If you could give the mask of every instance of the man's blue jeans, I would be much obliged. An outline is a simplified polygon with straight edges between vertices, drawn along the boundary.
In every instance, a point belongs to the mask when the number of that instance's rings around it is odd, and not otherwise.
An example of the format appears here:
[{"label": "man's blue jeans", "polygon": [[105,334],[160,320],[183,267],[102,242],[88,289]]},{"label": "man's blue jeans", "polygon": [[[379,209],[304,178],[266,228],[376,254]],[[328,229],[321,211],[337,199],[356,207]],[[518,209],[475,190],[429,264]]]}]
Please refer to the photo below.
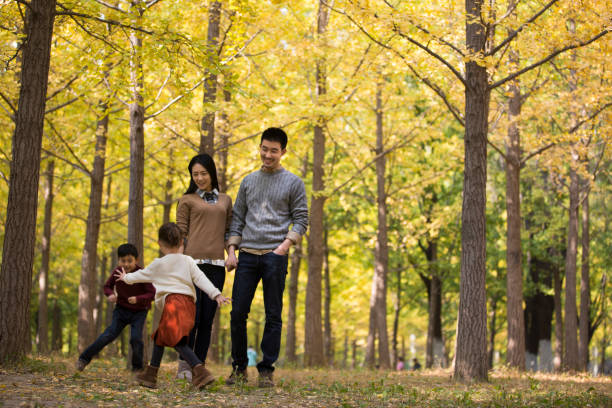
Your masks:
[{"label": "man's blue jeans", "polygon": [[113,312],[113,318],[111,324],[78,358],[89,363],[93,357],[99,353],[103,348],[117,338],[121,333],[125,326],[129,324],[131,326],[130,337],[130,344],[132,348],[132,370],[138,370],[143,368],[143,350],[144,346],[142,336],[143,328],[146,318],[148,310],[134,311],[124,308],[117,304]]},{"label": "man's blue jeans", "polygon": [[247,349],[247,335],[246,324],[254,294],[260,280],[262,281],[265,313],[266,318],[261,345],[263,360],[256,365],[259,372],[269,372],[274,370],[273,364],[278,358],[281,340],[283,295],[287,271],[288,256],[277,255],[271,252],[263,255],[256,255],[245,252],[240,252],[238,265],[235,275],[232,293],[231,329],[232,351],[233,366],[234,370],[245,370],[248,364]]}]

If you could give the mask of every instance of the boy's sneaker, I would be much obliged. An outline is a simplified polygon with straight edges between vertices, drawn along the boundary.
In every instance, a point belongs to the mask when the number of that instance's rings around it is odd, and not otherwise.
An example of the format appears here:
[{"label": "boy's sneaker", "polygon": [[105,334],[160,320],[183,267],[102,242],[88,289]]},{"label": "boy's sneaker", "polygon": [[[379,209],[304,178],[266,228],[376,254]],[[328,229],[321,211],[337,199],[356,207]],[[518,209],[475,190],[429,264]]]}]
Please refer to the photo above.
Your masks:
[{"label": "boy's sneaker", "polygon": [[88,364],[86,361],[79,358],[76,363],[75,366],[76,370],[79,371],[83,371],[84,369]]},{"label": "boy's sneaker", "polygon": [[259,372],[258,383],[258,387],[263,388],[274,387],[273,375],[273,371],[261,371],[263,372]]},{"label": "boy's sneaker", "polygon": [[227,385],[233,385],[239,383],[246,383],[247,381],[247,373],[246,369],[242,370],[236,369],[234,369],[230,375],[225,381],[226,386]]}]

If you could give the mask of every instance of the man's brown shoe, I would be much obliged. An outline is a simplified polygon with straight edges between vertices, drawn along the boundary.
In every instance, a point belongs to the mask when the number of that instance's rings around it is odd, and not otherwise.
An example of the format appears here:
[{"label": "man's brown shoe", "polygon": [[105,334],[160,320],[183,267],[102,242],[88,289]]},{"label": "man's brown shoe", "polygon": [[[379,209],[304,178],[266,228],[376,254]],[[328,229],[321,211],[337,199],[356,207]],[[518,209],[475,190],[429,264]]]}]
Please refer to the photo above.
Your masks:
[{"label": "man's brown shoe", "polygon": [[215,377],[207,370],[203,364],[199,364],[192,368],[193,375],[192,380],[192,385],[196,388],[201,389],[215,381]]},{"label": "man's brown shoe", "polygon": [[146,387],[152,388],[156,388],[156,380],[158,372],[159,367],[154,367],[147,365],[143,371],[136,375],[136,379],[139,384]]},{"label": "man's brown shoe", "polygon": [[263,372],[259,372],[258,383],[258,387],[263,388],[274,387],[273,375],[273,371],[261,371]]},{"label": "man's brown shoe", "polygon": [[247,381],[247,373],[246,369],[242,370],[237,370],[235,369],[225,381],[226,386],[227,385],[233,385],[239,383],[246,383]]}]

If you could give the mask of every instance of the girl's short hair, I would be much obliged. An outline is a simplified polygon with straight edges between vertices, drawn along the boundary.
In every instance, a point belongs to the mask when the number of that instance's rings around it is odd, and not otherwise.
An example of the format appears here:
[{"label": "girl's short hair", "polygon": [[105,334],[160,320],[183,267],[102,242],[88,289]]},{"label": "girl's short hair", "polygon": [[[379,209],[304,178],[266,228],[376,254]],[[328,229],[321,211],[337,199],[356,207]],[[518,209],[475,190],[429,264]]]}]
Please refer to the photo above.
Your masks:
[{"label": "girl's short hair", "polygon": [[177,224],[169,222],[164,224],[159,228],[158,235],[158,239],[162,242],[170,247],[175,248],[179,247],[182,242],[182,234]]}]

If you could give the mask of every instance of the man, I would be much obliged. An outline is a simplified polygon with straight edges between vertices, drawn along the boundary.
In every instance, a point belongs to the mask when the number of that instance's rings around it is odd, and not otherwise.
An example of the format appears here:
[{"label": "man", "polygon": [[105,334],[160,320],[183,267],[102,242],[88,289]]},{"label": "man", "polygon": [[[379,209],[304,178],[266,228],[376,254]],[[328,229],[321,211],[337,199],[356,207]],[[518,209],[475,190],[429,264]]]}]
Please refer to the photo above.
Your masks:
[{"label": "man", "polygon": [[[246,322],[255,291],[261,279],[263,287],[266,321],[261,342],[262,361],[257,364],[259,375],[258,384],[261,388],[274,386],[273,379],[274,364],[280,352],[282,321],[281,317],[289,248],[300,240],[306,231],[308,222],[307,200],[303,181],[297,176],[284,169],[280,163],[282,156],[286,153],[287,135],[281,128],[268,128],[262,133],[260,145],[261,169],[246,176],[241,183],[233,209],[233,217],[229,232],[227,269],[231,270],[237,266],[232,294],[231,330],[233,369],[227,384],[246,381],[248,360]],[[235,252],[239,248],[239,260],[236,259]]]}]

